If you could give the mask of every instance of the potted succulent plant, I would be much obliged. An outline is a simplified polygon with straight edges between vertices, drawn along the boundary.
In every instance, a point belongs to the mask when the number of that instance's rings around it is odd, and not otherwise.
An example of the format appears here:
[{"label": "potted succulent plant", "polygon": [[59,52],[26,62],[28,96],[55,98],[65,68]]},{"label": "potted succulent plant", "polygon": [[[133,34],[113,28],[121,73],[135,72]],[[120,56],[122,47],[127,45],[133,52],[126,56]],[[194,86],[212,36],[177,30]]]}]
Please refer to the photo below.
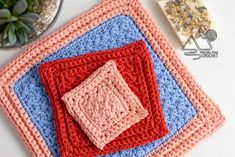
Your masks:
[{"label": "potted succulent plant", "polygon": [[0,24],[1,28],[0,29],[2,33],[1,34],[1,44],[4,45],[8,43],[11,45],[15,45],[24,44],[31,38],[37,34],[37,33],[34,27],[34,24],[39,18],[38,14],[34,13],[27,12],[28,7],[28,3],[24,0],[20,0],[16,2],[12,8],[12,10],[8,9],[1,9],[0,12]]},{"label": "potted succulent plant", "polygon": [[0,0],[0,48],[16,47],[24,45],[29,42],[35,39],[48,29],[48,28],[57,16],[62,3],[62,0]]}]

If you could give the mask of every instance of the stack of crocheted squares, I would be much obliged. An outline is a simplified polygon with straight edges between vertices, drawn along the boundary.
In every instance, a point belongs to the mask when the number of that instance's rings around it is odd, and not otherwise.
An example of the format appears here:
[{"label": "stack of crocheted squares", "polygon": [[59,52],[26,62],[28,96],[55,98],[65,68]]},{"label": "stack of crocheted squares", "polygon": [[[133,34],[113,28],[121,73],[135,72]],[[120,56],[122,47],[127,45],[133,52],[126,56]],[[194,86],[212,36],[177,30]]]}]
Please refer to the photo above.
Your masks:
[{"label": "stack of crocheted squares", "polygon": [[[168,133],[161,105],[157,82],[154,72],[154,67],[151,58],[144,41],[139,41],[120,48],[100,52],[92,53],[70,59],[66,59],[43,64],[40,69],[41,77],[50,97],[53,107],[61,153],[64,156],[90,156],[106,154],[121,150],[139,146],[153,141],[164,136]],[[121,114],[116,114],[119,110],[117,105],[124,106],[126,102],[130,105],[127,109],[123,107],[120,110]],[[113,96],[117,97],[107,102],[102,102],[105,99],[104,96]],[[100,138],[106,140],[97,140],[98,135],[107,136]],[[62,95],[67,105],[67,108],[61,99]],[[115,67],[113,62],[117,63],[118,71]],[[110,109],[104,105],[112,105]],[[104,144],[108,144],[101,150],[97,148],[103,148]],[[103,98],[99,98],[101,93]],[[104,112],[109,112],[107,116]],[[114,125],[112,121],[117,121]],[[105,116],[103,120],[99,119]],[[109,88],[105,85],[109,84]],[[135,124],[130,128],[131,124]],[[109,104],[111,102],[116,104]],[[91,141],[95,144],[94,146]]]},{"label": "stack of crocheted squares", "polygon": [[205,137],[211,134],[221,126],[225,119],[216,103],[208,96],[196,82],[165,37],[144,9],[139,0],[103,0],[97,6],[81,16],[75,19],[56,32],[34,43],[22,54],[0,71],[0,101],[1,107],[15,126],[27,147],[34,157],[86,157],[100,155],[107,157],[141,157],[146,156],[150,157],[181,156]]},{"label": "stack of crocheted squares", "polygon": [[144,108],[139,100],[130,89],[121,75],[117,69],[115,62],[109,60],[105,65],[98,69],[88,78],[77,87],[63,96],[62,99],[66,103],[68,111],[72,116],[79,124],[88,137],[98,148],[102,149],[105,145],[113,140],[118,136],[124,131],[131,127],[133,124],[137,123],[148,115],[148,112]]}]

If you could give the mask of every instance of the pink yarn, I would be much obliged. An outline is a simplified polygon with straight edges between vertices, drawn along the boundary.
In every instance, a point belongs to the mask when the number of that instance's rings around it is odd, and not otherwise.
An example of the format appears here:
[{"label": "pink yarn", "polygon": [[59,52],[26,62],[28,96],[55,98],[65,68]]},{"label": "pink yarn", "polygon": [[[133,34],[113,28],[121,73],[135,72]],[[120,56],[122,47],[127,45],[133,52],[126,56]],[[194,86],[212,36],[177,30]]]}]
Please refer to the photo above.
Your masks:
[{"label": "pink yarn", "polygon": [[98,69],[88,78],[78,86],[74,89],[64,95],[62,99],[65,103],[69,112],[75,119],[80,125],[83,130],[89,138],[98,148],[102,149],[105,145],[113,140],[123,132],[136,123],[147,116],[148,112],[142,105],[140,101],[136,95],[130,89],[127,84],[118,70],[114,61],[109,61],[103,66]]}]

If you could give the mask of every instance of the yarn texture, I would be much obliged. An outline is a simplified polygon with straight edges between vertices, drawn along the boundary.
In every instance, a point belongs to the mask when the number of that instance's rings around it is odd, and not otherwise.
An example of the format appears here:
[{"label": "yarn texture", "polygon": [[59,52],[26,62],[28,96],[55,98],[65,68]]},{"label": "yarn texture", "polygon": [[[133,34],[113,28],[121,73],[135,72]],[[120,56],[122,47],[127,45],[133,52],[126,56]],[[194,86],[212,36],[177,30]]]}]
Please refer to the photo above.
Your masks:
[{"label": "yarn texture", "polygon": [[114,61],[109,61],[103,66],[98,69],[90,76],[84,81],[74,89],[65,94],[62,98],[66,105],[69,113],[71,114],[80,125],[83,130],[89,138],[99,149],[103,149],[105,145],[113,140],[118,136],[124,131],[131,127],[133,124],[137,123],[148,115],[148,111],[143,107],[140,101],[137,96],[133,93],[126,83],[122,76],[118,70]]},{"label": "yarn texture", "polygon": [[[144,41],[138,41],[123,47],[105,51],[91,53],[78,57],[51,62],[40,66],[40,71],[41,77],[50,97],[53,107],[61,152],[63,156],[90,156],[101,155],[115,152],[121,150],[136,147],[153,141],[165,136],[168,132],[165,121],[160,100],[157,82],[155,76],[153,63]],[[135,123],[140,121],[127,130],[125,126],[121,131],[125,131],[114,140],[105,146],[103,150],[98,149],[92,144],[88,138],[91,137],[90,130],[96,128],[92,126],[89,130],[86,128],[85,124],[80,121],[81,118],[75,118],[77,121],[74,120],[75,114],[69,111],[74,110],[70,108],[67,111],[66,105],[61,101],[60,97],[64,95],[68,99],[67,92],[73,91],[71,92],[77,91],[76,87],[80,88],[88,84],[86,80],[88,80],[88,82],[98,76],[100,71],[106,73],[105,68],[111,64],[105,65],[103,64],[111,60],[115,61],[120,72],[124,79],[122,83],[126,82],[129,87],[136,95],[135,101],[140,100],[137,106],[140,106],[140,101],[148,112],[148,116],[146,118],[147,112],[141,113],[141,107],[136,115],[135,109],[127,110],[132,114],[126,117]],[[128,96],[128,92],[125,92],[125,101],[133,96]],[[111,77],[113,81],[121,77],[120,75],[118,76]],[[73,101],[78,102],[78,100],[70,97],[70,102]],[[94,138],[90,138],[97,146],[98,144]],[[82,92],[88,93],[91,89]],[[125,125],[125,121],[120,122]],[[99,136],[99,131],[95,133]],[[78,111],[80,115],[83,112]],[[100,66],[104,65],[104,69]],[[115,84],[116,88],[120,88]],[[85,135],[89,133],[88,137]],[[108,135],[108,129],[106,133]],[[84,119],[83,121],[88,121]]]},{"label": "yarn texture", "polygon": [[161,101],[168,129],[170,133],[165,137],[142,146],[114,153],[106,156],[119,157],[133,156],[138,157],[146,156],[146,155],[159,157],[164,156],[181,156],[188,151],[204,138],[216,131],[219,127],[223,125],[225,119],[216,103],[205,93],[195,80],[181,60],[166,38],[145,10],[139,0],[104,0],[85,14],[76,18],[54,33],[34,43],[22,54],[5,66],[0,72],[0,103],[1,107],[14,125],[25,144],[34,157],[61,157],[56,137],[55,123],[51,103],[39,77],[39,66],[44,63],[59,59],[68,58],[81,55],[89,52],[93,52],[115,48],[143,39],[146,44],[154,64],[155,72],[159,87]]}]

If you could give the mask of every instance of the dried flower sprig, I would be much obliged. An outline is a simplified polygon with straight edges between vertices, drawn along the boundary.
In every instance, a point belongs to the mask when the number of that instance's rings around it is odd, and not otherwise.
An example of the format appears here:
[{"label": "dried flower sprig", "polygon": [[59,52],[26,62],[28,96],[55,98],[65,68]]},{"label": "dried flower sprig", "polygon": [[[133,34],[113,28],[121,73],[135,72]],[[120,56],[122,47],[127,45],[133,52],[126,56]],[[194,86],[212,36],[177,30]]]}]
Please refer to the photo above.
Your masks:
[{"label": "dried flower sprig", "polygon": [[181,33],[183,35],[188,37],[192,35],[196,37],[197,33],[204,33],[208,31],[211,27],[211,21],[209,17],[207,8],[204,7],[199,5],[199,0],[169,0],[166,4],[164,8],[165,11],[167,15],[175,27],[177,32]]}]

